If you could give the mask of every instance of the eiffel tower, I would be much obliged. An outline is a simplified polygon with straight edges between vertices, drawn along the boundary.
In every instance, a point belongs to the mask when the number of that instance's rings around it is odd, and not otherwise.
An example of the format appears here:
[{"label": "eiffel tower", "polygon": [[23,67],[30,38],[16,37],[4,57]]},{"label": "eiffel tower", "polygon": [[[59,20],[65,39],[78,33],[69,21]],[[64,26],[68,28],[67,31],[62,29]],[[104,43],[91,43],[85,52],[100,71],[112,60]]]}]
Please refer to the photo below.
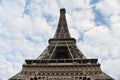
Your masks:
[{"label": "eiffel tower", "polygon": [[10,78],[9,80],[114,80],[113,78],[106,74],[101,70],[100,65],[98,62],[98,59],[89,59],[85,56],[83,54],[78,48],[76,45],[76,39],[71,37],[69,33],[69,32],[68,28],[65,14],[66,12],[65,8],[61,8],[60,11],[60,16],[57,29],[55,34],[53,38],[49,39],[49,44],[46,49],[42,52],[40,56],[37,57],[37,59],[29,59],[25,60],[25,64],[22,65],[22,69],[21,72]]}]

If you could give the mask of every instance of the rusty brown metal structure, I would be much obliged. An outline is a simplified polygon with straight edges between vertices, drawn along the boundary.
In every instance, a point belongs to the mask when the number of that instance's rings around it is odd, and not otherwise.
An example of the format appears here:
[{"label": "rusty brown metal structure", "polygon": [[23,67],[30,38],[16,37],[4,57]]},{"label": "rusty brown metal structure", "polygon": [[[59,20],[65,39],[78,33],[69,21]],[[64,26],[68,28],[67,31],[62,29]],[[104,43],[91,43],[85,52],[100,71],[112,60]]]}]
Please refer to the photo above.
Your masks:
[{"label": "rusty brown metal structure", "polygon": [[78,48],[76,45],[76,40],[75,38],[71,38],[71,36],[70,36],[67,24],[66,17],[65,15],[66,11],[63,7],[61,10],[60,8],[60,16],[57,29],[55,34],[53,38],[49,39],[49,44],[46,49],[42,52],[40,56],[37,57],[37,59],[33,59],[31,60],[29,59],[25,60],[25,64],[22,65],[22,70],[17,74],[9,79],[10,80],[115,80],[109,76],[102,71],[100,67],[100,64],[98,63],[98,59],[89,59],[85,56],[83,54]]}]

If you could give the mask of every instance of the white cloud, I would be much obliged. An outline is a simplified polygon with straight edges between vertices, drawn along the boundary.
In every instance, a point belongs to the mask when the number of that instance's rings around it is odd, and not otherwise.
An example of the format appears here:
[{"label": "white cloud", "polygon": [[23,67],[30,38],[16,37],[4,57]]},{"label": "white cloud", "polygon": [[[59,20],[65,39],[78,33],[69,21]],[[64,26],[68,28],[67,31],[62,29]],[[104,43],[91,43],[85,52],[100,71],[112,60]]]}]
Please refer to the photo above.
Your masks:
[{"label": "white cloud", "polygon": [[75,38],[75,39],[79,39],[80,33],[74,28],[69,28],[69,29],[71,36]]},{"label": "white cloud", "polygon": [[110,16],[110,21],[111,23],[115,23],[120,22],[120,16],[118,15],[114,15]]},{"label": "white cloud", "polygon": [[[118,40],[119,44],[120,42],[119,43],[120,40],[120,30],[119,32],[120,28],[120,20],[119,22],[111,23],[112,32],[114,36],[115,39]],[[120,17],[120,16],[119,15],[119,17]]]},{"label": "white cloud", "polygon": [[94,43],[96,43],[100,45],[103,44],[107,44],[105,43],[110,42],[111,38],[112,38],[110,30],[105,26],[100,26],[96,27],[92,29],[84,34],[85,36],[85,40],[90,41],[88,40],[92,40],[89,42],[93,42],[90,44],[94,45]]},{"label": "white cloud", "polygon": [[[103,65],[101,66],[104,71],[106,71],[106,73],[110,74],[112,76],[116,77],[116,79],[118,79],[120,74],[120,72],[117,71],[120,71],[120,59],[105,59],[107,60],[103,60],[102,64],[106,64],[107,65]],[[109,68],[110,70],[106,69]],[[118,72],[117,74],[115,73]],[[111,71],[111,74],[110,72]]]},{"label": "white cloud", "polygon": [[[12,63],[8,61],[6,61],[6,59],[2,56],[0,56],[1,59],[0,62],[1,65],[0,68],[1,69],[0,76],[1,79],[3,80],[7,79],[5,78],[12,75],[9,74],[14,74],[13,68],[12,67]],[[9,69],[8,67],[9,65]]]},{"label": "white cloud", "polygon": [[84,32],[84,31],[93,27],[95,26],[93,25],[95,25],[93,21],[94,19],[94,15],[92,11],[92,8],[88,8],[86,9],[86,8],[79,11],[75,11],[69,16],[71,16],[71,20],[73,20],[71,24],[70,22],[71,25],[69,26],[75,26],[80,32]]},{"label": "white cloud", "polygon": [[115,14],[119,14],[120,12],[120,5],[119,0],[110,0],[112,1],[106,0],[101,0],[97,5],[97,9],[99,9],[104,15],[105,16],[109,16]]}]

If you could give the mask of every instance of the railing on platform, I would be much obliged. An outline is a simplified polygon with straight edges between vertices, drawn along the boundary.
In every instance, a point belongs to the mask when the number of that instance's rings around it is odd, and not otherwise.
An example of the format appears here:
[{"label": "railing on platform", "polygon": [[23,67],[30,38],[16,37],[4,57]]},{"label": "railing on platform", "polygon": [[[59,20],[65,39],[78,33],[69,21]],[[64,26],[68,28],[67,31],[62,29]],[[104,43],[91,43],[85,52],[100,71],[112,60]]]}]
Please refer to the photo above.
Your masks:
[{"label": "railing on platform", "polygon": [[26,64],[97,64],[98,60],[99,59],[44,59],[40,60],[25,60]]}]

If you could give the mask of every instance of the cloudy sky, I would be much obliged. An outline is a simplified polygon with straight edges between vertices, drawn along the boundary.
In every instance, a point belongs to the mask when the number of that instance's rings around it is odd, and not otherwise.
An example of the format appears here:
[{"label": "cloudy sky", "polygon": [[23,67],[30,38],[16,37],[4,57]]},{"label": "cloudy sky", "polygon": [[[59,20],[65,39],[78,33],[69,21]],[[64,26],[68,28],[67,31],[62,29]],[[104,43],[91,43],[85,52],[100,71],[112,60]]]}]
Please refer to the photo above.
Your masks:
[{"label": "cloudy sky", "polygon": [[120,1],[118,0],[0,0],[0,80],[6,80],[17,73],[20,72],[21,69],[25,59],[36,59],[47,46],[48,44],[48,39],[53,37],[54,34],[57,27],[59,16],[59,11],[62,7],[66,8],[67,13],[66,14],[69,29],[72,37],[76,38],[77,42],[77,45],[82,52],[89,58],[98,58],[101,65],[102,70],[117,80],[120,80],[119,75],[120,77]]}]

